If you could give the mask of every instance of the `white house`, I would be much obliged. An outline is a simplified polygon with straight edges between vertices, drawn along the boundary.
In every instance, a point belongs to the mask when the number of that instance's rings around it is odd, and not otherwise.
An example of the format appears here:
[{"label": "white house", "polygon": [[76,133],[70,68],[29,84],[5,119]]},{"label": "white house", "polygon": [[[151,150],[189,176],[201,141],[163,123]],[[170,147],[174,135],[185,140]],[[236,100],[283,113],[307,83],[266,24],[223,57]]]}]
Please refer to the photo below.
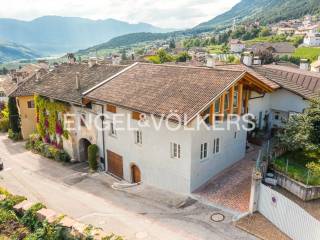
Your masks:
[{"label": "white house", "polygon": [[309,33],[305,36],[304,41],[304,45],[309,46],[320,46],[320,33]]},{"label": "white house", "polygon": [[245,48],[245,44],[243,43],[238,39],[232,39],[229,44],[230,46],[230,52],[237,53],[242,53]]},{"label": "white house", "polygon": [[[104,145],[99,146],[106,154],[105,166],[106,171],[119,178],[124,179],[129,182],[143,182],[160,188],[183,193],[189,193],[195,190],[221,171],[243,158],[245,154],[247,133],[243,128],[238,129],[234,124],[227,129],[227,122],[223,121],[228,113],[233,113],[242,117],[248,110],[248,99],[251,91],[258,91],[262,93],[272,92],[278,85],[266,79],[262,81],[243,70],[232,71],[201,67],[188,67],[168,65],[158,65],[138,63],[131,66],[100,84],[84,93],[84,102],[104,106],[105,116],[103,125],[108,126],[103,132],[104,138]],[[197,128],[198,122],[202,119],[206,121]],[[247,126],[243,119],[239,124]]]}]

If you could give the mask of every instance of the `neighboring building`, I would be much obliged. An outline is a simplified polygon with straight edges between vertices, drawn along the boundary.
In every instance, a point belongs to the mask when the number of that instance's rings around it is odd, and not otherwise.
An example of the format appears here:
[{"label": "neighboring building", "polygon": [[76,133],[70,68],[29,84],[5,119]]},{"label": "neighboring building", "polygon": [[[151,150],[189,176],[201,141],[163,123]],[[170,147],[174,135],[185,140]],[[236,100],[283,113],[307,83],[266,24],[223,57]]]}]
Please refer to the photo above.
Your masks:
[{"label": "neighboring building", "polygon": [[250,49],[254,54],[255,55],[259,55],[259,53],[266,51],[271,52],[274,57],[279,56],[279,57],[287,55],[288,56],[292,55],[295,51],[295,47],[291,44],[286,42],[281,42],[277,43],[259,43],[252,45]]},{"label": "neighboring building", "polygon": [[280,35],[292,35],[294,34],[296,30],[295,28],[288,27],[284,27],[282,28],[278,28],[277,30],[277,34]]},{"label": "neighboring building", "polygon": [[21,69],[10,71],[10,75],[12,80],[19,84],[21,82],[25,79],[33,75],[37,72],[47,72],[49,69],[49,65],[46,63],[42,61],[38,62],[40,63],[32,64],[28,64],[22,67]]},{"label": "neighboring building", "polygon": [[1,77],[0,78],[0,102],[7,102],[8,100],[8,96],[13,89],[16,85],[8,76],[3,76]]},{"label": "neighboring building", "polygon": [[249,105],[249,112],[255,115],[256,120],[258,127],[263,128],[268,124],[269,130],[283,127],[291,114],[302,113],[309,105],[309,100],[320,95],[320,74],[310,72],[286,66],[274,65],[253,65],[250,67],[243,65],[227,65],[225,66],[217,66],[221,69],[242,69],[247,71],[257,78],[261,80],[267,79],[274,82],[276,84],[278,84],[279,88],[271,93],[264,94],[262,93],[254,93],[250,96]]},{"label": "neighboring building", "polygon": [[304,45],[309,46],[320,46],[320,33],[309,33],[305,36],[304,41]]},{"label": "neighboring building", "polygon": [[[244,157],[246,149],[247,134],[245,130],[237,130],[234,126],[229,130],[207,130],[203,124],[198,131],[191,131],[183,128],[195,127],[198,117],[203,116],[209,113],[209,117],[206,121],[207,126],[225,127],[226,122],[218,123],[213,113],[234,113],[241,115],[248,111],[248,96],[254,91],[265,93],[271,92],[279,86],[267,79],[260,80],[243,70],[216,70],[212,68],[198,67],[187,67],[167,65],[158,65],[138,63],[131,66],[122,72],[84,93],[84,101],[102,106],[107,116],[109,128],[104,132],[104,146],[100,143],[99,147],[107,153],[106,170],[117,177],[130,182],[142,182],[176,192],[189,193],[206,183],[209,179]],[[125,115],[130,124],[135,130],[126,129],[117,131],[121,124],[112,120],[115,113]],[[144,122],[155,122],[159,127],[159,131],[152,124],[148,127],[142,127],[137,124],[141,116],[145,116]],[[173,128],[182,127],[178,130],[171,131],[167,127]],[[168,119],[168,126],[160,118]],[[182,117],[182,121],[178,123],[177,119]]]},{"label": "neighboring building", "polygon": [[320,73],[320,56],[317,61],[313,62],[311,65],[311,71],[314,72]]},{"label": "neighboring building", "polygon": [[245,44],[243,43],[238,39],[232,39],[229,44],[230,46],[230,51],[234,53],[242,53],[245,48]]},{"label": "neighboring building", "polygon": [[[29,86],[32,87],[32,94],[36,94],[57,101],[63,102],[69,106],[67,114],[75,114],[77,118],[72,116],[68,119],[74,127],[74,130],[69,131],[69,139],[63,139],[63,147],[71,157],[74,160],[87,161],[87,149],[90,144],[98,143],[102,137],[97,135],[99,134],[95,129],[90,126],[86,126],[85,122],[90,112],[92,114],[102,108],[97,105],[91,105],[87,106],[82,104],[82,93],[93,87],[117,73],[126,67],[122,65],[114,65],[99,63],[90,60],[88,64],[61,64],[52,71],[40,78],[38,82],[34,82]],[[37,122],[33,122],[32,128],[35,128]],[[100,154],[103,159],[104,154],[102,151]],[[35,114],[33,111],[33,117],[30,119],[34,119]],[[81,115],[84,119],[79,119]],[[24,124],[22,124],[22,129],[24,128]]]}]

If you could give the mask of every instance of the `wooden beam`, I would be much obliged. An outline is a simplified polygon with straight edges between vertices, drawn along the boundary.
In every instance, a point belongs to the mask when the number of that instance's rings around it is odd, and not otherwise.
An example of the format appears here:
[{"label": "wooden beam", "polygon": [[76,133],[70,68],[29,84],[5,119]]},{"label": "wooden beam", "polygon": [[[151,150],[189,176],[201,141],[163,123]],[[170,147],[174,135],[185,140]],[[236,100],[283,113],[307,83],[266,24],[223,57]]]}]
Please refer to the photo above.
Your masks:
[{"label": "wooden beam", "polygon": [[234,88],[236,87],[232,86],[230,89],[229,94],[229,107],[228,112],[229,114],[233,114],[234,106],[233,107],[234,103]]},{"label": "wooden beam", "polygon": [[249,95],[249,89],[246,89],[245,94],[245,98],[244,109],[245,113],[248,113],[248,109]]},{"label": "wooden beam", "polygon": [[220,119],[221,122],[224,118],[224,107],[225,97],[226,93],[225,92],[221,95],[220,106],[220,116],[221,114]]},{"label": "wooden beam", "polygon": [[209,120],[210,125],[213,126],[214,124],[214,103],[210,105],[210,109]]},{"label": "wooden beam", "polygon": [[238,110],[237,114],[241,116],[242,112],[243,100],[243,84],[239,84],[238,87],[238,99],[237,112]]}]

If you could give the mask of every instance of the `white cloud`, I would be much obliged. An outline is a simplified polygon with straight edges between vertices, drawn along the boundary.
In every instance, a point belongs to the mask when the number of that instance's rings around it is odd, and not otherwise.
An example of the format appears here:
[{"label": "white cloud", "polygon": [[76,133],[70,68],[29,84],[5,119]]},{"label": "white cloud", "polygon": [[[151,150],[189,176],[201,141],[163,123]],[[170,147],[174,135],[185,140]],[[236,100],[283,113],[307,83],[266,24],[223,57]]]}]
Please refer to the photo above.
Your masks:
[{"label": "white cloud", "polygon": [[24,20],[31,20],[38,17],[46,15],[72,16],[83,17],[93,19],[100,19],[113,18],[134,23],[139,22],[145,22],[159,26],[169,28],[185,28],[194,26],[204,21],[206,21],[227,10],[241,0],[160,0],[157,1],[153,0],[9,0],[1,2],[0,15],[3,18],[14,18]]}]

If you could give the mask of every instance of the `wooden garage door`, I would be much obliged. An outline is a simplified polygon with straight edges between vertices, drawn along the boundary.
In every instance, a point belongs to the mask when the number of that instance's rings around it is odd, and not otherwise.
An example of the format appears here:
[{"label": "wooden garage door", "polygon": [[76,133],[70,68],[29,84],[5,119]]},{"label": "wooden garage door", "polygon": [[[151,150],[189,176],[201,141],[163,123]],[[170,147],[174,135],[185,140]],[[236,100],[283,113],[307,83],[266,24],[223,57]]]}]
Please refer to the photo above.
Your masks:
[{"label": "wooden garage door", "polygon": [[123,161],[122,156],[119,155],[111,151],[107,150],[107,156],[108,168],[108,172],[109,172],[118,177],[122,179],[123,177]]}]

